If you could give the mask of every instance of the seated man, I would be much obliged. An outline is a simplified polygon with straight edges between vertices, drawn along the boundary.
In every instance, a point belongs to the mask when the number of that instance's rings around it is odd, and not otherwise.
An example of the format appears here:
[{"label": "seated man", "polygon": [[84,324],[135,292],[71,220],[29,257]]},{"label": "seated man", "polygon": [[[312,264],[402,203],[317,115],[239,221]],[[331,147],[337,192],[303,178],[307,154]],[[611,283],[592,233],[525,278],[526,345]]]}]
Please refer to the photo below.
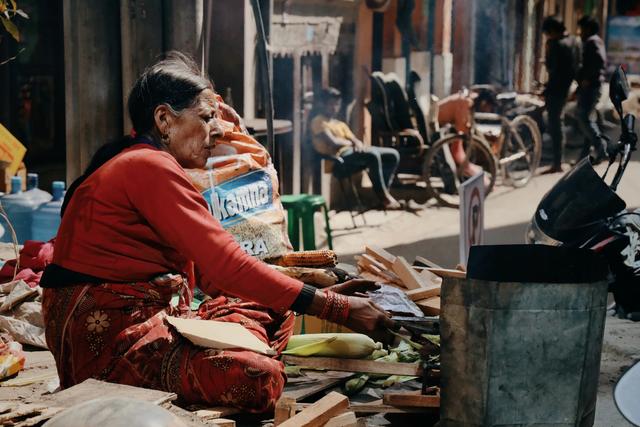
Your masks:
[{"label": "seated man", "polygon": [[[440,125],[451,124],[457,132],[461,133],[468,134],[473,124],[473,110],[481,112],[492,112],[495,105],[495,100],[493,100],[488,92],[484,91],[478,93],[465,94],[460,92],[444,98],[438,102],[438,121]],[[471,162],[465,162],[466,158],[465,150],[462,140],[458,140],[450,145],[452,157],[458,166],[464,164],[464,169],[462,172],[465,177],[470,177],[482,171],[481,167]]]},{"label": "seated man", "polygon": [[352,132],[346,123],[336,118],[341,108],[341,92],[334,88],[329,88],[322,91],[319,100],[319,113],[312,119],[310,127],[314,149],[320,154],[328,156],[340,156],[344,161],[344,167],[355,172],[367,168],[375,192],[380,199],[385,209],[400,209],[402,205],[390,194],[389,189],[400,158],[399,153],[394,148],[380,147],[366,147]]}]

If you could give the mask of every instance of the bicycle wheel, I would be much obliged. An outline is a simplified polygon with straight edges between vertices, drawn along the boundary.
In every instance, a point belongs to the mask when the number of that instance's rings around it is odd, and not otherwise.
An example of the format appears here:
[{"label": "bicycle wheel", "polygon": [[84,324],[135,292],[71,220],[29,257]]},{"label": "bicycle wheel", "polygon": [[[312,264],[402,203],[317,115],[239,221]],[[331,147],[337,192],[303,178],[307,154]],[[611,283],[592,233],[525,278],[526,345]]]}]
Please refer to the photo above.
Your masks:
[{"label": "bicycle wheel", "polygon": [[529,116],[525,115],[521,115],[516,117],[510,122],[507,141],[505,142],[499,163],[504,169],[506,176],[514,187],[521,187],[527,184],[536,171],[540,163],[542,140],[539,128],[536,122]]},{"label": "bicycle wheel", "polygon": [[[488,145],[480,138],[476,136],[469,138],[469,136],[449,135],[438,140],[428,149],[423,168],[423,176],[432,195],[444,206],[456,208],[460,206],[459,189],[460,184],[470,177],[469,169],[476,165],[482,168],[485,173],[485,181],[487,185],[485,189],[485,196],[491,192],[495,183],[496,177],[497,162]],[[462,139],[466,156],[464,164],[456,165],[450,150],[451,144]]]}]

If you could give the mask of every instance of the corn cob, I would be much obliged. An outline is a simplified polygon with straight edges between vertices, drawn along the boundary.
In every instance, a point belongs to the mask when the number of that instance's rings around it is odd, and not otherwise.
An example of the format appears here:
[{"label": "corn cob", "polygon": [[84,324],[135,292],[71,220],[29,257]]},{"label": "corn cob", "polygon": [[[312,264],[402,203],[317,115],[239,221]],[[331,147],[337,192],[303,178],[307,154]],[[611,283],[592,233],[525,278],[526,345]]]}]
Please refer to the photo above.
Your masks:
[{"label": "corn cob", "polygon": [[343,358],[364,358],[370,355],[374,351],[382,348],[381,344],[375,342],[370,338],[363,334],[351,333],[325,333],[321,334],[316,334],[294,335],[289,340],[286,350],[283,354],[302,356],[334,357]]},{"label": "corn cob", "polygon": [[337,263],[337,257],[334,251],[330,250],[316,250],[312,251],[293,252],[273,260],[270,263],[284,267],[335,267]]}]

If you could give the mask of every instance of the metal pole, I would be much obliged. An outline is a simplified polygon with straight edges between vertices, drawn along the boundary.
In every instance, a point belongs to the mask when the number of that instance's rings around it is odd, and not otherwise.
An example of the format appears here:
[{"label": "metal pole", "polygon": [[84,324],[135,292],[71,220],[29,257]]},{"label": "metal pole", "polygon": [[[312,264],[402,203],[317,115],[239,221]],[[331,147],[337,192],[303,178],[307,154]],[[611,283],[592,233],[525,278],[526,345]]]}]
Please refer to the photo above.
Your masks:
[{"label": "metal pole", "polygon": [[258,65],[260,69],[261,83],[265,104],[265,111],[267,127],[267,149],[272,157],[275,155],[275,147],[273,123],[274,118],[273,109],[273,98],[271,84],[271,71],[267,40],[259,0],[251,0],[251,4],[256,25],[257,31],[257,47],[259,58]]}]

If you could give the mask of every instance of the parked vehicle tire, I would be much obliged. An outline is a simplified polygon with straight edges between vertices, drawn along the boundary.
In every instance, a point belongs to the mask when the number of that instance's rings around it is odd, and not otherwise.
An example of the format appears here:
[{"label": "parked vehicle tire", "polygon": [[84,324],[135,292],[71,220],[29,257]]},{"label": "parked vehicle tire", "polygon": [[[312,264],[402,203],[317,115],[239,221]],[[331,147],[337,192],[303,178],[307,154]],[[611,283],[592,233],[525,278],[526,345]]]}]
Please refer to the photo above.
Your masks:
[{"label": "parked vehicle tire", "polygon": [[[436,198],[441,205],[456,208],[460,206],[459,191],[460,184],[470,177],[464,173],[470,163],[480,166],[485,171],[485,194],[489,194],[494,187],[497,171],[497,162],[490,148],[483,139],[475,135],[471,137],[467,135],[448,135],[433,143],[427,152],[423,166],[423,177],[432,196]],[[462,140],[467,159],[464,164],[460,165],[455,164],[450,148],[451,144],[458,140]]]},{"label": "parked vehicle tire", "polygon": [[501,152],[499,163],[504,169],[506,177],[514,187],[521,187],[527,184],[535,174],[540,163],[542,147],[542,137],[538,126],[534,119],[526,115],[519,115],[510,122],[509,134]]}]

